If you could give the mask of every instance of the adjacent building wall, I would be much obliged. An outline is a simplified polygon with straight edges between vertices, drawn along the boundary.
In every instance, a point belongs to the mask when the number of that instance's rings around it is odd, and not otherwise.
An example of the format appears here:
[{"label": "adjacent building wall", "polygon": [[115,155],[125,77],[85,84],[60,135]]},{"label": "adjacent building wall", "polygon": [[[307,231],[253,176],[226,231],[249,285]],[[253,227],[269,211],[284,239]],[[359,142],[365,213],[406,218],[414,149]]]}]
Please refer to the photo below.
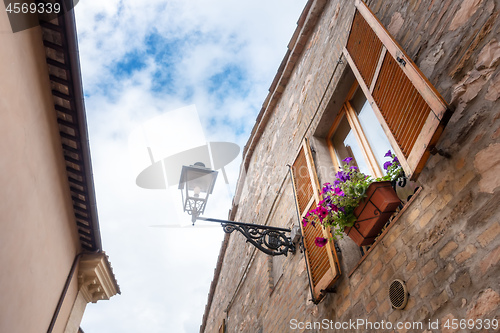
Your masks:
[{"label": "adjacent building wall", "polygon": [[[490,0],[466,1],[373,1],[367,2],[370,8],[442,95],[455,110],[438,144],[451,158],[435,155],[430,158],[419,179],[422,189],[392,227],[357,267],[351,261],[358,261],[347,239],[339,243],[342,275],[337,283],[337,292],[329,295],[318,305],[312,304],[303,254],[298,252],[283,259],[283,275],[277,279],[272,265],[281,265],[245,243],[244,238],[237,234],[231,235],[206,321],[205,332],[216,332],[225,318],[228,332],[291,332],[290,322],[295,319],[299,322],[328,320],[341,321],[364,319],[374,322],[387,321],[394,323],[401,321],[428,323],[439,319],[441,329],[446,319],[498,319],[500,315],[500,267],[500,216],[498,193],[500,182],[500,150],[499,65],[498,20],[499,2]],[[253,153],[244,180],[240,177],[241,194],[234,206],[236,221],[290,227],[297,222],[293,191],[287,164],[292,164],[304,137],[310,138],[318,155],[322,152],[321,141],[344,100],[346,84],[349,88],[353,78],[341,54],[347,39],[354,10],[353,1],[328,1],[319,20],[300,57]],[[409,302],[404,310],[392,310],[388,297],[388,283],[397,278],[406,281],[410,294]],[[331,180],[331,169],[319,174],[321,183]],[[305,332],[322,332],[326,329],[312,329]],[[323,156],[315,156],[316,161],[323,160]]]},{"label": "adjacent building wall", "polygon": [[[0,177],[1,181],[0,220],[0,261],[2,265],[0,278],[0,332],[40,333],[48,328],[74,259],[80,249],[61,145],[42,42],[40,26],[13,34],[2,2],[0,6],[0,115]],[[61,311],[54,332],[63,332],[77,292],[76,279],[71,285]]]}]

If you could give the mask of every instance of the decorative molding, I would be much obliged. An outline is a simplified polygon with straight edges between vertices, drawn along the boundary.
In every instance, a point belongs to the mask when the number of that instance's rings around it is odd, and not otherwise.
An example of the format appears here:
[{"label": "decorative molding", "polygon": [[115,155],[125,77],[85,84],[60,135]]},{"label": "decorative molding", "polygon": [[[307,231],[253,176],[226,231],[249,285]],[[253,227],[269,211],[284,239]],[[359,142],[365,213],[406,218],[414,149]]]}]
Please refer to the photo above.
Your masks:
[{"label": "decorative molding", "polygon": [[78,280],[79,288],[86,301],[89,302],[95,303],[99,300],[107,300],[120,292],[113,273],[107,256],[103,253],[97,253],[95,254],[84,254],[80,261],[78,271]]}]

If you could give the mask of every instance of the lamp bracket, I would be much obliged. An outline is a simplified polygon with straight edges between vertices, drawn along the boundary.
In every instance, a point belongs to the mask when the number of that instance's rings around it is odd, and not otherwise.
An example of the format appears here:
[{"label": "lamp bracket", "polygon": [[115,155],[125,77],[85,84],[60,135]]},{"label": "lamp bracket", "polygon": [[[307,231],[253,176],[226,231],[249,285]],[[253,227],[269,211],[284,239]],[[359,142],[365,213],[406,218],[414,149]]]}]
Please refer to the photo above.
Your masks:
[{"label": "lamp bracket", "polygon": [[246,239],[250,243],[263,252],[272,256],[283,255],[287,256],[288,252],[295,253],[295,247],[290,237],[286,236],[286,232],[290,233],[290,229],[247,223],[201,217],[195,217],[199,220],[220,223],[225,233],[231,233],[236,230],[242,234]]}]

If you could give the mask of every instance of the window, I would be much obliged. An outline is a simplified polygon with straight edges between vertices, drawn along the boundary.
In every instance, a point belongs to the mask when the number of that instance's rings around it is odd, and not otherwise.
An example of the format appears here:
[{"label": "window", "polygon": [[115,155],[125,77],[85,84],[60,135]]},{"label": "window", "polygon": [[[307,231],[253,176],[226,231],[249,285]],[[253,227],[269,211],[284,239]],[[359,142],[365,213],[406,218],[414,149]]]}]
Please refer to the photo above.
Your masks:
[{"label": "window", "polygon": [[[407,55],[398,45],[366,5],[362,1],[356,0],[356,11],[346,46],[342,52],[347,60],[366,99],[400,161],[406,174],[410,179],[415,180],[425,165],[431,151],[441,134],[450,114],[447,104]],[[369,167],[376,168],[376,162],[368,155]],[[363,117],[358,116],[360,124],[364,122]],[[373,135],[366,132],[367,137]]]},{"label": "window", "polygon": [[344,158],[353,157],[353,161],[354,165],[358,166],[361,172],[377,177],[382,177],[385,173],[383,166],[385,153],[389,150],[394,151],[382,128],[379,124],[374,112],[370,104],[356,82],[348,95],[347,99],[342,108],[327,137],[327,142],[335,166],[341,165]]}]

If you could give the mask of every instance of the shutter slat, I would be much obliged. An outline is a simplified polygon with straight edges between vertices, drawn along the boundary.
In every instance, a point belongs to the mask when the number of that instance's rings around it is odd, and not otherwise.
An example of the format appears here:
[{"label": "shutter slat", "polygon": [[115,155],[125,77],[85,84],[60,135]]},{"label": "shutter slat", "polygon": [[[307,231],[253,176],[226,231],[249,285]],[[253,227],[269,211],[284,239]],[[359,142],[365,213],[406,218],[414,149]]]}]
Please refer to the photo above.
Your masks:
[{"label": "shutter slat", "polygon": [[348,42],[347,47],[351,54],[355,54],[356,55],[354,59],[355,63],[359,65],[359,69],[367,86],[371,85],[378,61],[383,45],[369,26],[362,16],[357,13],[354,18],[351,33],[351,37]]}]

